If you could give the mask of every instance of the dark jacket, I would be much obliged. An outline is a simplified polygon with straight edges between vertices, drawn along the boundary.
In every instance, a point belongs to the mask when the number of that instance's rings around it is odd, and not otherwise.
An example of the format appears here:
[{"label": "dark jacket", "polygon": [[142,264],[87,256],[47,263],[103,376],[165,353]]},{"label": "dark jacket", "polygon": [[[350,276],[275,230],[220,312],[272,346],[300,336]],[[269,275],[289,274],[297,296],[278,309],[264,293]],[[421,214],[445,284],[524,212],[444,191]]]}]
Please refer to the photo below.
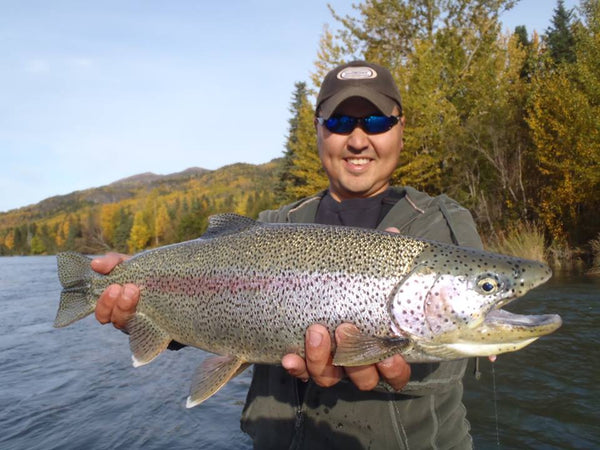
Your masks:
[{"label": "dark jacket", "polygon": [[[279,366],[255,365],[252,382],[242,416],[242,429],[252,437],[256,449],[371,449],[472,448],[472,442],[462,400],[462,379],[466,366],[466,360],[433,364],[411,364],[411,381],[399,394],[382,382],[374,391],[362,392],[346,379],[329,388],[321,388],[310,380],[300,405],[297,380]],[[467,210],[446,196],[431,197],[410,187],[393,188],[394,203],[377,228],[397,227],[402,234],[476,248],[482,247],[472,216]],[[258,220],[268,222],[313,223],[323,191],[315,196],[307,198],[274,211],[263,211]]]}]

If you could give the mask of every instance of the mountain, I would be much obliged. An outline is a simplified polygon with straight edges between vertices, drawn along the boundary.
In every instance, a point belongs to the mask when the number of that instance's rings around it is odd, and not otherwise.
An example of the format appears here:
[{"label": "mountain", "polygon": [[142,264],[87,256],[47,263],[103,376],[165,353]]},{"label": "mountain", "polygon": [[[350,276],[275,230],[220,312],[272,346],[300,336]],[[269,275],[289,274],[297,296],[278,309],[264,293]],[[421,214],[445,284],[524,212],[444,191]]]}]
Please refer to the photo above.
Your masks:
[{"label": "mountain", "polygon": [[[154,244],[160,242],[154,221],[162,204],[168,214],[168,237],[162,236],[162,243],[190,237],[204,227],[207,215],[218,212],[232,211],[249,215],[256,215],[259,208],[273,207],[274,196],[273,192],[282,159],[276,159],[268,163],[257,165],[237,163],[214,170],[192,167],[176,173],[161,175],[148,172],[134,175],[113,182],[107,185],[78,191],[45,199],[38,203],[0,214],[0,254],[14,254],[47,253],[66,249],[95,250],[117,249],[125,251],[136,214],[142,211],[149,233],[154,233]],[[116,231],[109,228],[119,226],[121,235],[118,246],[112,235]],[[35,251],[36,235],[45,242],[38,247],[44,251]]]},{"label": "mountain", "polygon": [[210,170],[196,167],[192,167],[180,172],[178,172],[166,175],[158,175],[151,172],[147,172],[135,175],[115,181],[108,186],[118,187],[133,186],[150,185],[167,181],[184,181],[194,177],[197,177],[212,171]]}]

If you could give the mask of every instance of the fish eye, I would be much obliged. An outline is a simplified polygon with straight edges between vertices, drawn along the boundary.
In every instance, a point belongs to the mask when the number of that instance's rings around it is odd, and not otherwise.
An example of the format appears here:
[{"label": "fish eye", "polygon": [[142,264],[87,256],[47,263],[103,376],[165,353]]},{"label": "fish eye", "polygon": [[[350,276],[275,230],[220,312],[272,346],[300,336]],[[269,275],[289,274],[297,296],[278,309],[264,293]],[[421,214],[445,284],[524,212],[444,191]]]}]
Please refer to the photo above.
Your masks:
[{"label": "fish eye", "polygon": [[493,278],[487,277],[480,279],[477,284],[478,286],[484,293],[489,294],[495,293],[498,290],[499,284],[497,280]]}]

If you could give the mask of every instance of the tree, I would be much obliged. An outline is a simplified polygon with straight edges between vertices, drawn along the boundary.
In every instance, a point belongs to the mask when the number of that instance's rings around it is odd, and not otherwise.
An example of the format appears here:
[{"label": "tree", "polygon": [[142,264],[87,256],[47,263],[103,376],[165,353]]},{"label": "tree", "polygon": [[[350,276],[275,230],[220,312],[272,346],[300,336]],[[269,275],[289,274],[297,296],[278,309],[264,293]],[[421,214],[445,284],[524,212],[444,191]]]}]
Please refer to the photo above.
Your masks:
[{"label": "tree", "polygon": [[521,25],[516,27],[513,35],[516,39],[516,46],[525,52],[525,56],[520,74],[521,78],[525,79],[526,81],[530,81],[539,65],[539,50],[540,44],[539,39],[539,35],[534,31],[532,38],[530,41],[525,25]]},{"label": "tree", "polygon": [[170,219],[166,205],[163,200],[158,208],[155,219],[154,230],[154,241],[155,246],[162,244],[169,238],[170,224],[171,226]]},{"label": "tree", "polygon": [[[43,223],[36,228],[35,234],[31,242],[31,249],[32,253],[37,254],[43,254],[54,253],[56,250],[55,241],[55,237],[51,231],[47,223]],[[34,239],[39,241],[35,243],[37,247],[34,251]]]},{"label": "tree", "polygon": [[556,64],[565,63],[571,63],[575,62],[575,38],[572,29],[572,25],[573,11],[565,9],[564,0],[558,0],[551,22],[551,26],[546,30],[545,37],[550,53],[551,57]]},{"label": "tree", "polygon": [[280,203],[297,199],[312,194],[316,191],[325,188],[328,182],[321,165],[316,144],[314,124],[314,110],[308,98],[308,93],[305,83],[296,83],[296,88],[290,110],[292,114],[289,132],[286,144],[283,167],[280,175],[277,193]]},{"label": "tree", "polygon": [[532,96],[527,119],[536,149],[538,177],[540,181],[538,202],[542,219],[554,240],[563,243],[580,243],[592,238],[597,230],[597,211],[600,206],[600,200],[597,194],[600,190],[600,103],[600,8],[597,1],[582,2],[585,23],[578,23],[575,29],[574,63],[565,63],[558,67],[538,74],[534,79]]},{"label": "tree", "polygon": [[[315,70],[311,75],[311,79],[315,87],[319,88],[322,80],[331,69],[342,64],[347,56],[348,51],[343,49],[340,45],[338,45],[334,36],[326,25],[323,30],[319,45],[319,49],[317,55],[317,59],[315,62]],[[299,104],[291,111],[293,115],[299,108]],[[330,8],[335,17],[335,12]]]},{"label": "tree", "polygon": [[264,210],[269,208],[272,203],[272,195],[267,191],[262,191],[258,192],[255,192],[248,196],[245,208],[245,214],[249,217],[253,218],[257,218],[259,213]]},{"label": "tree", "polygon": [[[206,230],[208,222],[207,217],[207,212],[202,201],[198,199],[193,199],[191,203],[191,208],[185,213],[181,215],[177,228],[177,241],[184,241],[194,239],[198,237]],[[224,211],[228,212],[232,211],[234,207],[233,202],[233,196],[231,195],[227,197],[227,203],[224,207]]]},{"label": "tree", "polygon": [[358,17],[349,16],[341,17],[332,10],[333,16],[343,26],[337,36],[342,45],[328,44],[326,48],[336,50],[340,59],[339,53],[344,52],[343,58],[351,58],[362,57],[372,62],[391,67],[397,67],[403,65],[414,50],[416,42],[427,41],[432,41],[437,29],[441,23],[443,10],[447,2],[443,0],[368,0],[354,7],[359,13]]},{"label": "tree", "polygon": [[143,210],[138,210],[135,214],[128,242],[129,252],[134,253],[146,248],[149,243],[152,236],[150,228],[146,222],[144,212]]},{"label": "tree", "polygon": [[37,235],[32,238],[31,243],[31,253],[35,255],[38,255],[46,253],[46,248],[41,237]]},{"label": "tree", "polygon": [[114,246],[115,231],[118,225],[117,219],[119,208],[118,204],[114,203],[110,203],[102,205],[100,215],[100,219],[101,233],[104,240],[109,246]]},{"label": "tree", "polygon": [[289,185],[299,182],[294,179],[291,172],[294,164],[294,147],[298,142],[298,132],[300,111],[302,104],[308,97],[308,91],[305,82],[296,82],[291,105],[289,109],[291,116],[288,121],[289,125],[289,129],[284,153],[283,162],[281,166],[277,184],[275,188],[277,202],[284,203],[290,200],[287,190]]},{"label": "tree", "polygon": [[389,67],[401,91],[406,119],[405,146],[398,171],[394,175],[394,183],[413,185],[431,193],[445,192],[473,209],[478,222],[488,224],[491,230],[497,222],[523,214],[527,200],[523,181],[524,159],[529,147],[521,139],[528,131],[522,115],[527,96],[521,77],[526,52],[517,45],[517,38],[510,39],[502,35],[498,18],[501,13],[515,5],[511,0],[474,1],[470,0],[369,0],[356,7],[359,13],[356,17],[336,17],[343,29],[336,35],[341,45],[328,44],[328,48],[340,48],[350,50],[343,57],[354,57],[358,49],[362,57]]},{"label": "tree", "polygon": [[123,252],[128,252],[128,242],[131,231],[133,224],[133,218],[130,212],[124,207],[120,207],[116,216],[116,225],[113,240],[114,247],[116,251]]},{"label": "tree", "polygon": [[15,231],[12,227],[6,235],[4,240],[4,244],[10,252],[14,249],[15,243]]},{"label": "tree", "polygon": [[67,216],[63,221],[58,223],[57,226],[56,236],[55,240],[57,249],[60,250],[64,249],[69,235],[69,231],[70,223]]},{"label": "tree", "polygon": [[79,250],[78,244],[80,243],[82,236],[82,229],[80,217],[77,213],[77,215],[69,215],[68,218],[69,225],[66,228],[68,229],[68,233],[66,242],[65,247],[72,250]]},{"label": "tree", "polygon": [[30,249],[29,247],[31,236],[30,231],[30,227],[29,223],[26,223],[14,229],[14,244],[13,248],[14,250],[14,254],[18,254],[25,255],[30,253]]},{"label": "tree", "polygon": [[520,25],[515,27],[514,34],[517,38],[518,40],[518,44],[524,47],[531,45],[531,43],[528,36],[527,30],[525,25]]}]

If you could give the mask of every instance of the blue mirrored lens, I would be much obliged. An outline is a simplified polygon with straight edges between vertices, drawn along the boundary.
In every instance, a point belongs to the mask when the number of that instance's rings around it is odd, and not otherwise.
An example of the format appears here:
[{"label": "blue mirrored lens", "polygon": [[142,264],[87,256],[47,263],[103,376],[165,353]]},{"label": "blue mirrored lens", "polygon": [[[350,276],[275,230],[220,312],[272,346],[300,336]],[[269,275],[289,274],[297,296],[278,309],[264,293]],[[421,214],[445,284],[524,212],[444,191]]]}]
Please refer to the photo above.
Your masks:
[{"label": "blue mirrored lens", "polygon": [[393,117],[382,116],[376,115],[366,117],[362,120],[364,129],[369,133],[381,133],[389,130],[395,123],[392,119],[396,119]]},{"label": "blue mirrored lens", "polygon": [[348,116],[336,116],[332,117],[326,121],[326,127],[332,132],[341,134],[350,133],[356,126],[359,121],[355,118]]},{"label": "blue mirrored lens", "polygon": [[333,133],[342,134],[349,134],[359,123],[367,133],[376,134],[386,132],[399,122],[396,116],[371,115],[364,118],[357,118],[349,116],[334,116],[324,121],[326,128]]}]

